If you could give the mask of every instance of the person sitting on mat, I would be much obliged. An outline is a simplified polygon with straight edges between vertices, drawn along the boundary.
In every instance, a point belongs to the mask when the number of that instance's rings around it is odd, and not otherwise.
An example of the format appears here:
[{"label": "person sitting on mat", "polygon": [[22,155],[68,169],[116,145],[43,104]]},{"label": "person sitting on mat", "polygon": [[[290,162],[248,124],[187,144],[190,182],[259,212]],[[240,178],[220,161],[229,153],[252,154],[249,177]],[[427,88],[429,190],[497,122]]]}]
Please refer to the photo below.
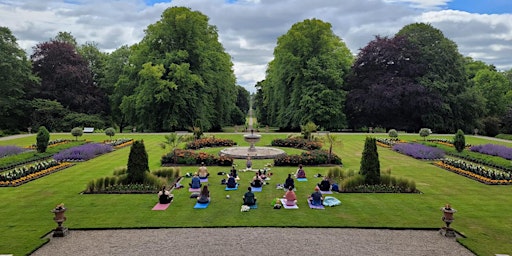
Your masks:
[{"label": "person sitting on mat", "polygon": [[296,205],[297,200],[295,192],[294,193],[293,188],[289,187],[288,190],[283,197],[284,197],[285,201],[285,204],[288,206],[292,206]]},{"label": "person sitting on mat", "polygon": [[308,199],[311,204],[317,206],[318,206],[322,205],[323,199],[323,197],[320,191],[318,190],[321,190],[317,187],[315,187],[315,192],[314,192],[310,195]]},{"label": "person sitting on mat", "polygon": [[197,174],[196,172],[192,178],[191,183],[189,183],[190,188],[195,189],[199,188],[201,187],[201,183],[200,179]]},{"label": "person sitting on mat", "polygon": [[204,179],[208,177],[209,175],[207,168],[204,163],[203,161],[201,164],[201,165],[198,170],[198,175],[200,179]]},{"label": "person sitting on mat", "polygon": [[229,179],[229,176],[232,176],[236,179],[234,180],[239,180],[240,178],[238,176],[237,171],[235,167],[236,166],[232,166],[232,169],[231,169],[229,174],[227,175]]},{"label": "person sitting on mat", "polygon": [[250,183],[252,187],[262,187],[263,183],[263,182],[259,176],[257,172],[253,178],[252,182]]},{"label": "person sitting on mat", "polygon": [[243,199],[243,204],[249,206],[255,205],[257,200],[253,192],[251,187],[248,187],[248,191],[244,194]]},{"label": "person sitting on mat", "polygon": [[328,177],[326,175],[321,182],[317,184],[320,191],[330,191],[331,185]]},{"label": "person sitting on mat", "polygon": [[249,156],[247,156],[246,164],[246,168],[249,170],[252,169],[252,164],[251,157]]},{"label": "person sitting on mat", "polygon": [[173,196],[169,191],[165,189],[165,186],[163,186],[161,191],[158,192],[159,203],[162,204],[168,204],[172,201],[173,197]]},{"label": "person sitting on mat", "polygon": [[296,173],[296,178],[306,178],[306,174],[303,168],[302,164],[299,164],[299,167]]},{"label": "person sitting on mat", "polygon": [[205,204],[210,202],[210,194],[208,189],[208,185],[204,185],[198,197],[197,198],[197,202],[201,204]]},{"label": "person sitting on mat", "polygon": [[294,179],[293,179],[291,174],[288,174],[288,175],[287,179],[286,179],[283,187],[286,188],[292,187],[293,190],[294,188]]},{"label": "person sitting on mat", "polygon": [[227,188],[235,188],[237,184],[236,181],[237,180],[233,177],[234,176],[230,174],[228,179],[226,183]]}]

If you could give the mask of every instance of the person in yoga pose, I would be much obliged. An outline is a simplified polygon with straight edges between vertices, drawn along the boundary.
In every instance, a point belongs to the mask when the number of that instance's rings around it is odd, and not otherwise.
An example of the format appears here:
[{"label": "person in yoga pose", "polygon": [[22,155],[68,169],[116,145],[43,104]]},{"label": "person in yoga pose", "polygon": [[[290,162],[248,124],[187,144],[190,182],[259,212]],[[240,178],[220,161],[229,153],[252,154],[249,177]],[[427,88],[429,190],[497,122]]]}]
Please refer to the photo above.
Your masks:
[{"label": "person in yoga pose", "polygon": [[321,190],[317,187],[315,187],[315,191],[310,195],[308,199],[311,204],[317,206],[318,206],[322,205],[323,199],[323,197],[320,191],[318,190]]},{"label": "person in yoga pose", "polygon": [[207,184],[206,186],[205,184],[202,189],[198,197],[197,198],[197,202],[203,204],[209,203],[210,201],[210,195]]},{"label": "person in yoga pose", "polygon": [[317,184],[317,185],[321,192],[322,191],[330,191],[331,185],[328,177],[326,176],[325,176],[320,183]]},{"label": "person in yoga pose", "polygon": [[204,163],[203,161],[201,164],[201,165],[198,170],[198,175],[200,179],[204,179],[208,177],[209,175],[207,168]]},{"label": "person in yoga pose", "polygon": [[249,170],[252,169],[252,161],[250,156],[247,156],[246,164],[246,168]]},{"label": "person in yoga pose", "polygon": [[228,179],[226,183],[227,188],[235,188],[237,184],[236,180],[233,175],[230,174]]},{"label": "person in yoga pose", "polygon": [[251,187],[248,187],[248,191],[244,194],[243,199],[243,204],[249,206],[255,205],[257,200],[253,192]]},{"label": "person in yoga pose", "polygon": [[168,204],[173,200],[173,196],[169,191],[165,189],[165,186],[163,186],[161,191],[158,192],[159,203],[162,204]]},{"label": "person in yoga pose", "polygon": [[257,172],[253,178],[252,182],[250,183],[252,187],[262,187],[263,183],[263,182],[258,174]]},{"label": "person in yoga pose", "polygon": [[284,197],[285,201],[285,205],[289,206],[293,206],[296,205],[297,200],[295,192],[294,193],[293,188],[289,187],[287,192],[285,193]]},{"label": "person in yoga pose", "polygon": [[287,189],[287,188],[292,187],[290,188],[294,189],[294,179],[293,179],[291,174],[288,174],[288,175],[287,179],[286,179],[283,187]]},{"label": "person in yoga pose", "polygon": [[232,166],[232,169],[231,169],[229,174],[227,174],[228,178],[231,176],[232,176],[236,179],[234,180],[239,180],[240,178],[238,176],[237,171],[235,167],[236,166]]},{"label": "person in yoga pose", "polygon": [[189,183],[190,188],[195,189],[199,188],[201,187],[201,183],[200,179],[197,174],[196,172],[192,178],[191,183]]},{"label": "person in yoga pose", "polygon": [[296,173],[296,178],[306,178],[306,174],[303,168],[302,164],[299,164],[299,167]]}]

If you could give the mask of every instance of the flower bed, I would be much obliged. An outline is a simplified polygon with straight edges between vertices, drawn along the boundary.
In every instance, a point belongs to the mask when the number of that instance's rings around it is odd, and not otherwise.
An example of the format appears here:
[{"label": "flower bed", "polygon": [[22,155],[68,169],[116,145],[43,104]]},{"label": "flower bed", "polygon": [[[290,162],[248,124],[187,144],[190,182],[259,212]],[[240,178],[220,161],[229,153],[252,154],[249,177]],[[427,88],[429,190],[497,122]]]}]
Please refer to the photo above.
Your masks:
[{"label": "flower bed", "polygon": [[173,152],[167,154],[162,156],[161,161],[161,165],[163,166],[176,164],[185,165],[197,165],[203,162],[207,165],[232,166],[233,164],[233,158],[222,156],[217,157],[217,156],[203,152],[197,152],[190,150],[186,150],[179,149],[175,150],[176,154],[176,163],[175,160],[175,156]]},{"label": "flower bed", "polygon": [[310,151],[304,152],[299,155],[290,155],[280,156],[274,159],[274,166],[296,166],[300,164],[307,165],[333,164],[337,165],[341,165],[342,161],[340,157],[335,154],[331,154],[331,158],[329,163],[328,158],[328,152],[324,150],[314,150]]},{"label": "flower bed", "polygon": [[[454,147],[453,142],[453,141],[448,139],[442,138],[430,138],[432,139],[427,139],[428,142],[431,142],[447,146],[452,147]],[[470,144],[466,144],[465,147],[468,148],[472,146]]]},{"label": "flower bed", "polygon": [[397,138],[392,138],[394,139],[388,138],[376,138],[376,144],[379,146],[383,147],[390,148],[394,145],[398,143],[403,143],[406,142]]},{"label": "flower bed", "polygon": [[111,146],[115,149],[117,149],[125,147],[133,144],[134,140],[131,138],[118,138],[120,139],[104,141],[103,143]]},{"label": "flower bed", "polygon": [[12,155],[15,155],[24,152],[28,150],[27,148],[23,148],[15,146],[0,146],[0,158]]},{"label": "flower bed", "polygon": [[0,187],[14,186],[18,186],[33,180],[64,169],[72,165],[71,163],[67,162],[60,163],[54,160],[50,160],[48,161],[44,161],[20,167],[8,172],[2,173],[0,175]]},{"label": "flower bed", "polygon": [[360,185],[352,188],[350,189],[345,189],[341,188],[340,191],[342,193],[421,193],[417,190],[411,191],[405,188],[398,186],[394,186],[383,184],[379,184],[373,185],[363,184],[365,185]]},{"label": "flower bed", "polygon": [[433,164],[437,166],[450,171],[457,173],[486,184],[499,184],[503,185],[512,184],[512,176],[510,173],[498,170],[487,168],[469,163],[462,160],[448,159],[444,159]]},{"label": "flower bed", "polygon": [[[48,143],[48,147],[54,147],[60,145],[65,144],[71,141],[72,140],[66,139],[58,139],[54,140],[50,140]],[[37,148],[36,144],[31,144],[33,145],[26,147],[29,149],[35,149]]]},{"label": "flower bed", "polygon": [[398,152],[412,157],[416,159],[432,160],[436,159],[440,159],[444,157],[445,153],[442,149],[436,148],[431,147],[420,144],[414,143],[398,143],[393,145],[392,149]]},{"label": "flower bed", "polygon": [[476,152],[489,155],[502,157],[508,160],[512,160],[512,148],[506,147],[506,146],[491,144],[485,144],[483,145],[478,145],[470,147],[470,151]]},{"label": "flower bed", "polygon": [[64,150],[54,155],[53,158],[58,161],[85,161],[93,158],[99,155],[110,152],[113,150],[112,146],[100,143],[90,143]]},{"label": "flower bed", "polygon": [[284,139],[274,139],[271,143],[272,146],[279,147],[289,147],[302,149],[307,150],[315,150],[320,149],[322,148],[322,144],[318,142],[313,141],[309,141],[301,138],[288,138]]},{"label": "flower bed", "polygon": [[201,148],[210,147],[230,147],[236,145],[236,143],[232,140],[226,139],[222,139],[210,137],[208,138],[198,139],[193,141],[186,144],[186,149],[191,149],[196,150]]}]

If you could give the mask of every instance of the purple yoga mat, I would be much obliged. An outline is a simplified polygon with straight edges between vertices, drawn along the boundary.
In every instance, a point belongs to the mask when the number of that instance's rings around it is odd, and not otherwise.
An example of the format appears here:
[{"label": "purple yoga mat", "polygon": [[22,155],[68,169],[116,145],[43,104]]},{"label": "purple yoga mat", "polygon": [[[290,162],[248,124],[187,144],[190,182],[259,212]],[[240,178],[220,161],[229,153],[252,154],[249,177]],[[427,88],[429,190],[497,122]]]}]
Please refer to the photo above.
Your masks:
[{"label": "purple yoga mat", "polygon": [[151,209],[154,210],[165,210],[170,206],[170,202],[169,204],[162,204],[158,203]]},{"label": "purple yoga mat", "polygon": [[311,209],[325,209],[323,205],[312,205],[310,201],[308,199],[307,202],[308,200],[308,204]]}]

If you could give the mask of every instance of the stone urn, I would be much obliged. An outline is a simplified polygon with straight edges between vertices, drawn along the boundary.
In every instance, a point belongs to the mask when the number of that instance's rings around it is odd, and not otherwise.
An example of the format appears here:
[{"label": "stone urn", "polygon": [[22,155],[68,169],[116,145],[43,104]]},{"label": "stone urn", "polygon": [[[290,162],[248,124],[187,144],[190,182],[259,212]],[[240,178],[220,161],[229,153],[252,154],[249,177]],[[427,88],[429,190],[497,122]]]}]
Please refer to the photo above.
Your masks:
[{"label": "stone urn", "polygon": [[248,150],[250,152],[255,152],[257,151],[254,145],[256,143],[260,141],[261,137],[261,135],[254,134],[254,130],[251,129],[251,134],[248,134],[244,135],[244,140],[249,143],[250,143],[250,146]]},{"label": "stone urn", "polygon": [[58,225],[56,229],[55,229],[53,233],[53,237],[63,237],[67,235],[68,229],[62,225],[65,220],[67,219],[64,215],[67,209],[65,208],[63,204],[58,204],[54,209],[50,211],[55,214],[54,219],[53,217],[54,220]]},{"label": "stone urn", "polygon": [[454,237],[456,236],[455,232],[450,226],[450,225],[454,220],[453,214],[458,211],[454,209],[448,204],[446,204],[445,207],[442,207],[441,210],[443,213],[442,219],[444,223],[445,221],[446,226],[441,229],[441,234],[442,234],[447,237]]}]

